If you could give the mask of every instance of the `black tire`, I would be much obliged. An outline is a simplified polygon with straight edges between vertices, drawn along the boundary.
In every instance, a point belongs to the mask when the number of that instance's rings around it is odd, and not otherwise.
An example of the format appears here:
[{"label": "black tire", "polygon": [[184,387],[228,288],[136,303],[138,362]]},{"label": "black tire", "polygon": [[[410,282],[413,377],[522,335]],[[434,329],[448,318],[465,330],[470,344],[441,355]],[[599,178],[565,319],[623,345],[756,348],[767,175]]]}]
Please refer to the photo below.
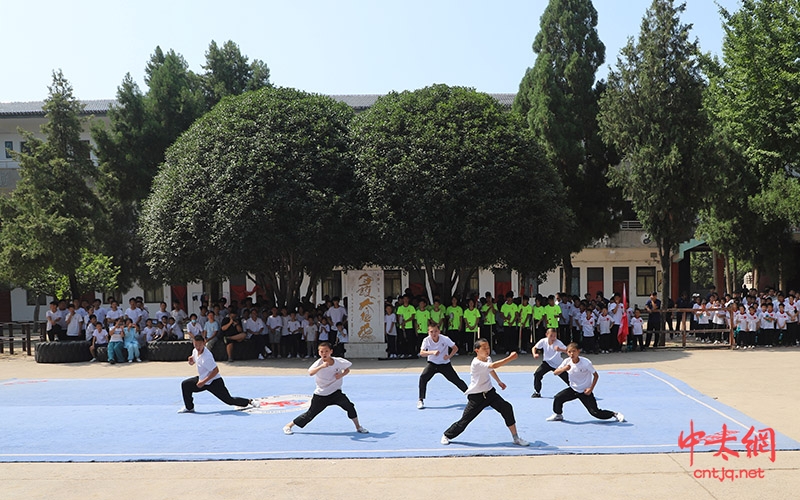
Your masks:
[{"label": "black tire", "polygon": [[224,341],[224,338],[220,338],[214,345],[211,351],[215,361],[225,361],[229,358],[227,356],[226,345]]},{"label": "black tire", "polygon": [[91,360],[91,354],[89,350],[90,341],[75,341],[73,342],[41,342],[36,347],[35,358],[37,363],[61,363],[84,362]]},{"label": "black tire", "polygon": [[234,360],[250,360],[257,359],[259,353],[258,352],[255,343],[248,340],[243,340],[245,341],[234,343],[233,354]]},{"label": "black tire", "polygon": [[108,360],[108,346],[106,345],[101,345],[96,347],[95,352],[96,350],[96,358],[98,362],[107,362]]},{"label": "black tire", "polygon": [[156,341],[148,343],[147,349],[147,359],[153,361],[186,361],[192,353],[193,345],[193,341]]}]

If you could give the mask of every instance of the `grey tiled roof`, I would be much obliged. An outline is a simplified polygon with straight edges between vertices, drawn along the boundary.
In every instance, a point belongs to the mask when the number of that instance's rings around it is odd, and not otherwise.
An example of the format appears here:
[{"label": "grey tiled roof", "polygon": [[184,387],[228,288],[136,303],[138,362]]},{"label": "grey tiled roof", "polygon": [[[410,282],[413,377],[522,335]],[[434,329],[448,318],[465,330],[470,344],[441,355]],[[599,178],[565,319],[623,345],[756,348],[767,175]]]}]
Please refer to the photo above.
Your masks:
[{"label": "grey tiled roof", "polygon": [[[33,101],[29,102],[0,102],[0,117],[7,116],[43,116],[44,112],[42,111],[43,101]],[[353,95],[330,95],[333,99],[345,103],[357,111],[365,110],[372,106],[381,95],[379,94],[355,94]],[[112,104],[116,104],[116,101],[112,99],[103,99],[99,100],[92,100],[82,101],[85,105],[84,114],[104,115]],[[499,103],[506,107],[510,108],[514,100],[516,94],[512,93],[498,93],[496,94],[489,94],[497,99]]]},{"label": "grey tiled roof", "polygon": [[[43,116],[44,112],[42,111],[43,101],[32,101],[30,102],[0,102],[0,116]],[[82,101],[85,106],[84,114],[105,114],[111,105],[117,102],[112,99],[105,99],[103,100],[92,100]]]}]

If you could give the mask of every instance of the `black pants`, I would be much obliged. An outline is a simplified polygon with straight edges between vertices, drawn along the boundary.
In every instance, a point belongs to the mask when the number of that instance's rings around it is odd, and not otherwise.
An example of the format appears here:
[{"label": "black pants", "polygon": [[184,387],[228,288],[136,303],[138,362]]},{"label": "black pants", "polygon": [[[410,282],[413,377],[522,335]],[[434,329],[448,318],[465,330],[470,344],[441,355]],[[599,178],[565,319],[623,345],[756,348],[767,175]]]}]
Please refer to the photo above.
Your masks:
[{"label": "black pants", "polygon": [[[543,376],[549,372],[556,370],[544,360],[534,373],[534,389],[537,393],[541,392],[542,382]],[[567,372],[564,372],[559,375],[558,376],[569,386],[569,381]]]},{"label": "black pants", "polygon": [[387,343],[387,355],[394,355],[398,354],[397,347],[397,335],[388,335],[387,333],[386,337]]},{"label": "black pants", "polygon": [[619,337],[619,333],[620,325],[613,324],[611,328],[611,340],[609,345],[609,349],[613,351],[618,352],[622,350],[622,346],[620,344],[618,339]]},{"label": "black pants", "polygon": [[50,330],[46,332],[49,341],[61,340],[61,338],[65,335],[65,331],[59,324],[54,324]]},{"label": "black pants", "polygon": [[443,434],[449,439],[453,439],[462,433],[471,421],[475,419],[484,409],[490,406],[501,414],[507,427],[515,425],[515,422],[512,405],[506,401],[493,388],[489,391],[484,393],[472,394],[467,395],[468,401],[463,413],[461,419],[452,424]]},{"label": "black pants", "polygon": [[527,328],[523,327],[522,330],[522,338],[520,348],[525,351],[529,351],[531,346],[532,338],[532,332],[531,328]]},{"label": "black pants", "polygon": [[218,378],[214,380],[209,384],[201,387],[196,387],[200,377],[196,376],[184,380],[181,385],[185,407],[190,410],[194,408],[193,399],[193,394],[207,390],[224,403],[229,405],[243,407],[247,406],[251,401],[244,398],[231,396],[222,378]]},{"label": "black pants", "polygon": [[299,427],[303,428],[325,409],[330,406],[339,406],[347,412],[348,418],[353,419],[358,417],[354,405],[340,389],[331,394],[326,396],[314,394],[312,397],[309,409],[304,413],[293,420],[293,423]]},{"label": "black pants", "polygon": [[[582,349],[588,353],[598,353],[598,340],[596,335],[592,336],[583,336],[580,344]],[[602,349],[602,343],[600,348]]]},{"label": "black pants", "polygon": [[634,349],[638,341],[640,351],[644,351],[643,335],[629,335],[629,339],[633,339],[631,341],[631,347]]},{"label": "black pants", "polygon": [[256,352],[261,355],[266,356],[266,352],[265,348],[268,342],[268,335],[262,334],[257,334],[251,336],[249,340],[254,344]]},{"label": "black pants", "polygon": [[564,403],[576,399],[580,399],[583,404],[592,416],[599,419],[605,420],[613,418],[615,414],[613,411],[598,409],[597,403],[593,393],[588,395],[582,392],[578,392],[570,387],[568,387],[557,394],[554,399],[553,408],[554,413],[559,414],[563,414],[563,407]]},{"label": "black pants", "polygon": [[463,341],[465,349],[464,352],[465,354],[473,352],[474,348],[474,344],[477,339],[480,338],[480,330],[472,332],[464,331],[464,337]]},{"label": "black pants", "polygon": [[450,362],[442,364],[438,364],[428,361],[419,379],[419,399],[421,400],[425,399],[427,385],[436,373],[441,373],[446,379],[457,387],[462,393],[466,391],[468,387],[466,383],[461,379],[458,376]]},{"label": "black pants", "polygon": [[409,355],[414,355],[418,354],[419,350],[415,352],[414,350],[416,346],[416,335],[413,328],[409,328],[401,330],[403,336],[402,341],[404,354]]},{"label": "black pants", "polygon": [[572,341],[571,336],[571,329],[568,325],[564,324],[560,324],[557,329],[558,331],[558,337],[565,345],[569,345]]},{"label": "black pants", "polygon": [[646,332],[645,346],[649,348],[650,347],[651,337],[653,340],[653,347],[655,348],[659,346],[660,335],[657,331],[648,329],[647,334]]},{"label": "black pants", "polygon": [[490,325],[482,325],[478,328],[480,328],[480,332],[481,338],[483,338],[490,342],[490,348],[494,351],[494,347],[491,343],[496,341],[494,334],[496,330],[496,328],[494,324]]},{"label": "black pants", "polygon": [[789,346],[789,345],[794,346],[798,338],[798,322],[788,323],[787,326],[786,340],[784,345]]}]

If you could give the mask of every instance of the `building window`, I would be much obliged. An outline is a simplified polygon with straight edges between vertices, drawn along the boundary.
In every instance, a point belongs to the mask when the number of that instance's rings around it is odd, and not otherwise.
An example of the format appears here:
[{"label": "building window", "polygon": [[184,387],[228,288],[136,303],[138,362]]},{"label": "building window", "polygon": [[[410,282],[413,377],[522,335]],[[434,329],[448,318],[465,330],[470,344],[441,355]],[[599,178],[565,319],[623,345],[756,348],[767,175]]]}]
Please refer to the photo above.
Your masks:
[{"label": "building window", "polygon": [[152,288],[144,288],[144,303],[159,303],[164,301],[164,293],[163,286],[160,286]]},{"label": "building window", "polygon": [[26,154],[30,154],[30,150],[27,146],[27,142],[25,141],[21,141],[20,144],[20,152]]},{"label": "building window", "polygon": [[342,271],[335,271],[322,279],[322,291],[323,297],[328,297],[332,299],[334,297],[342,297]]},{"label": "building window", "polygon": [[385,288],[384,292],[386,299],[394,300],[402,294],[402,271],[398,270],[384,270],[384,284]]},{"label": "building window", "polygon": [[655,267],[636,267],[636,295],[640,297],[649,296],[652,292],[656,290],[656,272]]},{"label": "building window", "polygon": [[13,141],[5,141],[5,158],[8,159],[12,158],[13,145]]},{"label": "building window", "polygon": [[600,267],[591,267],[587,269],[587,290],[593,297],[599,292],[604,293],[604,269]]},{"label": "building window", "polygon": [[47,298],[45,294],[36,294],[30,290],[26,290],[26,301],[28,306],[45,305],[47,304]]},{"label": "building window", "polygon": [[629,284],[629,267],[613,267],[612,272],[613,292],[616,293],[622,294],[624,288],[629,295],[631,291]]}]

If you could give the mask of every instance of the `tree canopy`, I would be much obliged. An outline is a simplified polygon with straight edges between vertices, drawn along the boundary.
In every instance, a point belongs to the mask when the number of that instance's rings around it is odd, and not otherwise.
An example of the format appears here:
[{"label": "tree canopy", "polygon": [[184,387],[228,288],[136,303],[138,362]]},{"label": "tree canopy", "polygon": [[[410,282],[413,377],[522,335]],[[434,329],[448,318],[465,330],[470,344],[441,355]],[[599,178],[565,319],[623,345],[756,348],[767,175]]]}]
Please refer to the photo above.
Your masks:
[{"label": "tree canopy", "polygon": [[173,50],[164,51],[157,46],[146,65],[145,72],[146,93],[142,91],[128,73],[117,91],[117,103],[108,112],[109,126],[97,121],[93,127],[92,134],[95,141],[101,174],[98,182],[105,210],[111,219],[113,231],[108,233],[104,239],[105,250],[123,270],[120,280],[123,287],[130,286],[134,281],[145,282],[151,281],[142,257],[142,244],[137,235],[137,223],[143,200],[149,195],[154,177],[164,159],[166,150],[190,125],[224,96],[237,94],[269,85],[269,69],[260,59],[249,62],[233,41],[227,41],[221,47],[212,41],[206,54],[205,73],[199,76],[190,70],[187,61]]},{"label": "tree canopy", "polygon": [[237,273],[251,273],[256,283],[266,291],[271,291],[278,303],[296,304],[304,271],[317,280],[320,273],[347,262],[358,242],[352,164],[348,141],[348,128],[353,112],[349,107],[330,98],[285,88],[266,88],[239,96],[226,98],[199,120],[169,148],[164,164],[155,179],[152,193],[145,203],[140,222],[140,230],[148,266],[154,277],[166,281],[183,281],[223,279]]},{"label": "tree canopy", "polygon": [[37,284],[48,280],[48,276],[66,277],[71,295],[75,298],[92,289],[82,288],[77,276],[82,264],[81,256],[97,250],[96,237],[104,228],[101,206],[91,181],[96,177],[96,169],[91,159],[89,142],[80,138],[86,120],[82,115],[84,106],[73,94],[73,89],[61,71],[53,72],[53,80],[43,107],[47,122],[40,128],[45,140],[38,138],[28,131],[20,131],[26,141],[27,152],[15,152],[14,157],[19,163],[20,180],[10,196],[0,198],[0,267],[3,279],[39,292],[55,293],[55,289],[41,290]]},{"label": "tree canopy", "polygon": [[618,162],[615,152],[607,147],[600,138],[597,120],[598,100],[604,89],[604,83],[595,81],[596,72],[605,60],[605,47],[599,38],[596,28],[599,16],[590,0],[550,0],[540,20],[540,29],[533,44],[533,51],[537,55],[534,67],[528,69],[520,84],[514,104],[514,110],[523,114],[534,135],[543,147],[547,158],[556,168],[566,191],[566,203],[574,216],[574,228],[562,259],[565,283],[563,290],[568,290],[567,283],[572,277],[571,253],[580,251],[594,240],[618,232],[622,201],[620,190],[606,181],[608,166]]},{"label": "tree canopy", "polygon": [[718,183],[725,188],[717,191],[712,204],[703,214],[701,229],[711,245],[739,259],[743,259],[779,278],[793,270],[796,255],[792,250],[792,228],[800,224],[800,212],[797,208],[797,196],[800,192],[800,111],[795,103],[800,91],[800,20],[798,14],[800,3],[796,0],[765,1],[761,0],[745,0],[737,12],[720,11],[724,21],[723,62],[712,66],[707,106],[712,114],[715,134],[721,139],[714,142],[725,147],[726,161],[718,171]]},{"label": "tree canopy", "polygon": [[625,159],[614,173],[614,180],[632,202],[635,212],[657,245],[663,276],[662,293],[665,298],[670,296],[670,266],[672,253],[679,243],[689,239],[694,233],[698,211],[702,204],[705,183],[701,175],[708,159],[706,150],[709,124],[703,105],[704,80],[700,70],[698,42],[689,38],[690,26],[680,22],[680,15],[685,9],[685,4],[675,6],[672,0],[653,0],[642,21],[638,41],[631,39],[621,51],[616,66],[610,73],[608,87],[600,101],[599,123],[603,139],[618,148]]},{"label": "tree canopy", "polygon": [[547,162],[518,114],[506,111],[492,96],[466,88],[435,85],[411,92],[394,92],[379,98],[371,108],[356,117],[351,134],[357,163],[356,174],[361,190],[360,199],[367,205],[372,224],[371,234],[377,235],[379,242],[371,261],[375,264],[413,269],[425,268],[432,286],[434,268],[445,268],[445,294],[462,295],[471,275],[480,267],[509,267],[536,277],[554,267],[568,234],[569,225],[564,208],[563,187],[553,167]]}]

